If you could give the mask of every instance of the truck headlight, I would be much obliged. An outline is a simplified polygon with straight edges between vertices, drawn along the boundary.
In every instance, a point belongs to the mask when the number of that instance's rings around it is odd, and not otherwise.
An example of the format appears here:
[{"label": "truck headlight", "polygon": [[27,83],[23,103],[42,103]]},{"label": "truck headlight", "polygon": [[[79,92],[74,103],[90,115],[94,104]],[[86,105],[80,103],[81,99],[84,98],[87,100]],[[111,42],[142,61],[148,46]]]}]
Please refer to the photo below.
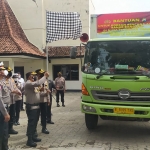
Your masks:
[{"label": "truck headlight", "polygon": [[85,105],[82,105],[83,110],[89,112],[96,112],[96,109],[93,107]]}]

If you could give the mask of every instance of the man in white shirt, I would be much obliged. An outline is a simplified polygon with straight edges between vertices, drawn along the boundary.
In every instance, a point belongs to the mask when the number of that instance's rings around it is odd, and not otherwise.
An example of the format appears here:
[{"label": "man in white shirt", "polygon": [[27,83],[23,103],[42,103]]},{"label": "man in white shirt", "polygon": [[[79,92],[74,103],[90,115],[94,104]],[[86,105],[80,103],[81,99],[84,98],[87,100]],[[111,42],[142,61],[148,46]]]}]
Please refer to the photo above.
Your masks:
[{"label": "man in white shirt", "polygon": [[[24,79],[21,77],[21,73],[20,72],[16,73],[18,74],[18,82],[20,82],[23,89],[25,83]],[[24,112],[23,103],[23,96],[24,94],[22,92],[22,99],[21,106],[21,110],[23,110]]]}]

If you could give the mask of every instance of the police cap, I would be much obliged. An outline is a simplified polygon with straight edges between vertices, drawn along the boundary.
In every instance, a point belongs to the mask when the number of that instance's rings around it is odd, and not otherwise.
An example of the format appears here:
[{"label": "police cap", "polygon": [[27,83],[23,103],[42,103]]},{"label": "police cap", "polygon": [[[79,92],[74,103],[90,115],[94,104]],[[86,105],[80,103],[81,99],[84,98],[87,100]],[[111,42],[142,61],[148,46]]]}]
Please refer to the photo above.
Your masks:
[{"label": "police cap", "polygon": [[30,75],[36,75],[38,73],[34,72],[30,72],[26,73],[26,79],[28,79]]},{"label": "police cap", "polygon": [[0,70],[5,70],[7,69],[2,66],[0,66]]},{"label": "police cap", "polygon": [[31,71],[31,75],[36,75],[37,73],[33,71],[32,73]]},{"label": "police cap", "polygon": [[13,71],[13,69],[9,67],[5,67],[7,71]]},{"label": "police cap", "polygon": [[35,72],[38,74],[41,74],[45,72],[45,71],[41,69],[37,69]]},{"label": "police cap", "polygon": [[0,62],[0,66],[4,66],[4,63],[2,62]]}]

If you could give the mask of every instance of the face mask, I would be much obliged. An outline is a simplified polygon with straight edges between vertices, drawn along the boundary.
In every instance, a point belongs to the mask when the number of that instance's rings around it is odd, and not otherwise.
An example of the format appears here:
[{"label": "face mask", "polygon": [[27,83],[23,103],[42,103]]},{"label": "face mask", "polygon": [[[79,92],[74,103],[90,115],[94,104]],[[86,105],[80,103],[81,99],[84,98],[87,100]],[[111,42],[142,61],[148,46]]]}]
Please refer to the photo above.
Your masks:
[{"label": "face mask", "polygon": [[4,70],[4,75],[7,76],[8,75],[8,71],[6,70]]}]

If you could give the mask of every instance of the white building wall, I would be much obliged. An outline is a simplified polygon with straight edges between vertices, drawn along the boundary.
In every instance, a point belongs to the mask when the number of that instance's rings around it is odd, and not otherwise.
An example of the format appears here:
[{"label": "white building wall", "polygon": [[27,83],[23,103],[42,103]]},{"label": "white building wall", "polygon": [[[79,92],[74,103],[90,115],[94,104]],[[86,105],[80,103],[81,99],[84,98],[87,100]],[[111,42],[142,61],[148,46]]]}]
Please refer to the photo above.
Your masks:
[{"label": "white building wall", "polygon": [[[78,58],[73,60],[71,59],[63,58],[65,59],[52,59],[50,64],[49,62],[49,69],[48,67],[50,75],[49,79],[55,79],[55,77],[53,77],[53,73],[52,71],[53,65],[57,65],[70,64],[79,64],[79,80],[77,81],[66,81],[66,85],[67,89],[73,90],[77,90],[81,89],[82,77],[81,73],[80,69],[81,71],[81,66],[80,59]],[[38,60],[26,59],[22,60],[22,62],[18,59],[19,60],[15,59],[14,60],[14,66],[20,67],[18,66],[24,66],[24,73],[25,71],[24,77],[27,72],[29,72],[34,71],[38,69],[41,69],[46,70],[46,60]],[[7,65],[6,66],[9,64],[6,60],[5,62],[3,62]]]},{"label": "white building wall", "polygon": [[[64,58],[62,59],[52,59],[50,64],[49,62],[49,69],[52,69],[53,65],[57,65],[70,64],[79,64],[79,80],[77,81],[66,81],[66,88],[72,90],[80,90],[81,88],[82,78],[81,65],[80,60],[79,58],[75,59],[71,60],[73,59]],[[53,73],[51,70],[50,75],[51,79],[55,78],[54,76],[53,78]]]},{"label": "white building wall", "polygon": [[31,72],[36,70],[39,69],[44,69],[43,65],[44,67],[44,60],[39,59],[41,60],[29,60],[31,59],[26,60],[23,62],[18,61],[16,60],[18,59],[14,60],[14,65],[15,67],[24,66],[24,76],[25,78],[25,74],[28,72]]},{"label": "white building wall", "polygon": [[[82,23],[82,33],[86,33],[89,34],[89,1],[87,0],[54,0],[56,1],[45,0],[44,6],[45,4],[45,9],[49,11],[62,12],[77,12],[81,15],[80,16]],[[71,40],[72,39],[68,40],[64,40],[52,42],[51,44],[48,45],[55,46],[75,46],[80,45],[80,39],[75,40]]]},{"label": "white building wall", "polygon": [[91,22],[90,27],[91,25],[90,35],[90,39],[96,38],[97,36],[97,15],[91,15]]},{"label": "white building wall", "polygon": [[7,0],[11,8],[19,22],[26,35],[30,42],[37,46],[41,51],[43,47],[43,41],[44,35],[43,37],[43,32],[45,29],[43,25],[43,17],[42,13],[43,11],[42,0],[36,0],[38,5],[38,8],[36,5],[32,0],[13,0]]},{"label": "white building wall", "polygon": [[[24,78],[26,74],[28,72],[36,71],[34,70],[41,69],[46,70],[46,60],[41,59],[37,59],[33,60],[35,59],[25,58],[0,58],[1,61],[3,61],[5,66],[7,67],[10,66],[13,70],[15,65],[15,67],[20,67],[24,66]],[[48,67],[50,75],[49,79],[53,79],[57,78],[53,76],[53,72],[52,71],[53,65],[61,65],[66,64],[64,65],[71,64],[79,64],[79,80],[75,81],[66,81],[66,88],[70,90],[79,90],[81,89],[82,77],[82,72],[80,71],[81,69],[81,60],[79,58],[75,59],[71,60],[73,59],[64,58],[62,59],[52,59],[50,64],[49,62],[49,67]],[[13,61],[14,62],[14,66],[11,66],[11,64],[9,64]],[[15,73],[14,70],[13,73]],[[26,81],[26,78],[25,79]]]},{"label": "white building wall", "polygon": [[[69,12],[67,11],[79,12],[81,18],[82,24],[82,33],[86,33],[89,34],[90,23],[89,22],[89,9],[93,10],[93,5],[89,6],[89,0],[54,0],[56,1],[50,0],[36,0],[37,4],[31,0],[20,0],[14,0],[7,0],[10,6],[19,22],[25,33],[30,42],[37,46],[41,51],[44,47],[45,49],[46,41],[46,10],[50,11],[63,12]],[[68,40],[62,41],[64,40],[54,42],[48,45],[55,46],[76,46],[80,44],[80,40],[79,39],[77,40]]]},{"label": "white building wall", "polygon": [[90,15],[88,16],[89,18],[89,37],[91,40],[91,35],[92,33],[90,31],[91,31],[90,27],[91,29],[91,15],[93,14],[95,14],[95,8],[92,0],[89,0],[89,13]]},{"label": "white building wall", "polygon": [[[31,72],[36,70],[37,69],[41,69],[41,68],[45,70],[46,69],[45,65],[46,67],[45,63],[46,65],[46,60],[40,59],[23,58],[16,58],[14,57],[10,58],[4,57],[0,57],[0,62],[3,61],[5,67],[9,67],[8,66],[12,68],[13,70],[12,72],[15,73],[14,70],[14,67],[20,67],[24,66],[24,76],[25,78],[25,74],[28,72]],[[51,69],[50,67],[49,65],[49,69]]]}]

